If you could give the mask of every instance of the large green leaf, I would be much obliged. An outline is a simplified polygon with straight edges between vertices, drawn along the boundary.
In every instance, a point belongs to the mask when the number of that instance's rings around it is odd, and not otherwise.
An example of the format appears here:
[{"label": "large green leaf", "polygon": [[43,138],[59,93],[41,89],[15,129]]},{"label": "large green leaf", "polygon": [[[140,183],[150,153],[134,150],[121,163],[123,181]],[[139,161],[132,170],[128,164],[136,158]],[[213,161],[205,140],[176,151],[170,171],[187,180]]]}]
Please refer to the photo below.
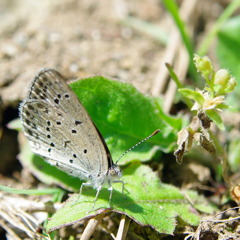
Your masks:
[{"label": "large green leaf", "polygon": [[[186,223],[193,225],[197,225],[199,221],[199,215],[197,210],[192,207],[190,202],[188,202],[184,196],[187,195],[198,208],[205,211],[211,212],[212,208],[204,203],[204,199],[193,192],[187,192],[183,195],[180,190],[173,186],[161,183],[160,182],[158,176],[148,167],[137,162],[134,162],[124,169],[122,180],[125,182],[125,190],[123,195],[121,192],[121,184],[117,183],[113,184],[113,196],[111,204],[113,211],[127,215],[135,221],[144,226],[149,225],[153,228],[162,233],[172,234],[177,224],[177,215]],[[47,230],[51,231],[84,219],[85,219],[110,211],[108,201],[109,193],[107,193],[107,189],[103,189],[100,193],[95,206],[96,211],[91,211],[96,192],[96,190],[84,188],[81,197],[76,194],[69,198],[65,206],[58,211],[51,218],[47,224]]]},{"label": "large green leaf", "polygon": [[163,112],[159,110],[159,106],[153,98],[145,96],[135,89],[132,85],[104,78],[100,76],[96,76],[71,83],[71,87],[87,110],[92,119],[104,137],[115,162],[119,156],[129,148],[149,135],[158,128],[161,132],[140,146],[129,152],[121,162],[123,163],[134,159],[138,159],[142,161],[150,159],[156,151],[157,149],[161,149],[162,151],[169,152],[175,144],[177,131],[181,123],[181,119],[178,119],[175,128],[167,123],[163,117]]}]

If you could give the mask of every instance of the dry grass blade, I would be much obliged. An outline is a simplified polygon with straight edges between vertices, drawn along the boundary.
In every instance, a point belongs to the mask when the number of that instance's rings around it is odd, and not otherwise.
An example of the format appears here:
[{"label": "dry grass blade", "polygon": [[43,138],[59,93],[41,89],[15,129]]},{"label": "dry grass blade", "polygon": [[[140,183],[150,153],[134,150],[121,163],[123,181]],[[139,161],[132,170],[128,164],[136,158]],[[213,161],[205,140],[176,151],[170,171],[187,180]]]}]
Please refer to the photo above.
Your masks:
[{"label": "dry grass blade", "polygon": [[[153,96],[159,96],[159,94],[163,94],[165,99],[164,106],[164,111],[169,112],[173,103],[175,94],[177,89],[175,83],[169,81],[169,75],[164,63],[168,63],[174,67],[176,74],[180,79],[182,81],[185,77],[188,69],[189,57],[183,45],[179,34],[178,29],[174,29],[170,37],[171,40],[167,46],[165,53],[165,55],[161,61],[159,71],[155,78],[155,84],[153,85],[152,92]],[[193,29],[194,20],[192,22],[192,16],[195,11],[196,6],[197,2],[196,0],[192,1],[193,0],[185,0],[182,4],[180,11],[180,14],[183,20],[188,24],[191,29]],[[197,15],[194,15],[195,20]]]},{"label": "dry grass blade", "polygon": [[116,240],[125,240],[125,239],[127,235],[128,229],[130,224],[130,220],[126,215],[122,215],[121,218],[120,224],[118,230],[116,238]]},{"label": "dry grass blade", "polygon": [[[19,238],[19,231],[23,233],[23,235],[26,235],[32,239],[50,239],[46,236],[44,236],[38,233],[36,229],[38,229],[39,225],[39,221],[31,215],[24,210],[24,205],[26,209],[28,205],[29,206],[33,206],[32,201],[28,201],[25,199],[18,198],[18,201],[16,205],[16,198],[5,196],[1,193],[0,208],[0,215],[2,219],[1,221],[1,225],[12,238],[17,240],[23,238]],[[44,204],[40,204],[42,205],[42,210],[44,210]],[[39,210],[39,205],[38,208]]]},{"label": "dry grass blade", "polygon": [[90,219],[86,227],[87,228],[85,228],[80,240],[89,240],[99,224],[102,219],[103,215],[101,218],[97,217]]}]

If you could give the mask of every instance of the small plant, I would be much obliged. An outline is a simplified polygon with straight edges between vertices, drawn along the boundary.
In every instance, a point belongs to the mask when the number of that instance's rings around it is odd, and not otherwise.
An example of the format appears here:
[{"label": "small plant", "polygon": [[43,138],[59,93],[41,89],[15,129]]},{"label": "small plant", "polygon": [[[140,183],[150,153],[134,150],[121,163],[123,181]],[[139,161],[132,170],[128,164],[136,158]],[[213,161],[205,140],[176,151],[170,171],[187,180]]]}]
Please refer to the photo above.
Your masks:
[{"label": "small plant", "polygon": [[237,83],[235,78],[225,69],[221,69],[215,72],[213,68],[212,63],[208,57],[201,57],[195,54],[194,61],[195,65],[198,71],[206,82],[204,89],[202,90],[199,89],[193,90],[186,88],[182,88],[178,90],[185,99],[194,101],[191,110],[193,111],[194,117],[189,125],[181,130],[178,134],[178,148],[175,152],[176,159],[178,163],[181,163],[184,153],[192,147],[193,140],[199,142],[202,147],[212,154],[215,154],[216,150],[214,143],[210,136],[209,131],[212,121],[222,130],[226,129],[219,113],[224,109],[228,108],[228,105],[225,104],[225,98],[228,93],[233,91]]}]

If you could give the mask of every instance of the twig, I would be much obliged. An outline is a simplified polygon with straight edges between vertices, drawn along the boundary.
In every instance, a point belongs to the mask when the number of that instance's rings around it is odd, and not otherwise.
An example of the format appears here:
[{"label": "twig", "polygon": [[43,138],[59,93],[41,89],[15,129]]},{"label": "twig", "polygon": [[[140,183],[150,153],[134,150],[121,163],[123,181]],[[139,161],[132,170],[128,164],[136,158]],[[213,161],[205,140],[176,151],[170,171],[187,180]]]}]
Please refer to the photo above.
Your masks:
[{"label": "twig", "polygon": [[96,229],[98,225],[104,216],[105,215],[100,215],[94,218],[90,219],[80,239],[81,240],[89,240]]},{"label": "twig", "polygon": [[116,239],[117,240],[125,240],[128,230],[130,224],[130,220],[127,216],[126,218],[126,215],[122,214],[121,220],[120,223],[117,234]]}]

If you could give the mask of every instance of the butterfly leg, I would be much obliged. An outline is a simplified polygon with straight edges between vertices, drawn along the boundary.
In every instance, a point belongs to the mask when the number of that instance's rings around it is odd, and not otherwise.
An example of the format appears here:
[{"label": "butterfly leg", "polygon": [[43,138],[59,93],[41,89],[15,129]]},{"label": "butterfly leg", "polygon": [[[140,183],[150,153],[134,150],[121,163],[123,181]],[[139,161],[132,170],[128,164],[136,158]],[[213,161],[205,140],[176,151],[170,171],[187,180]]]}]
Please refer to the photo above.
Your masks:
[{"label": "butterfly leg", "polygon": [[121,183],[122,185],[122,195],[124,192],[125,186],[125,182],[121,180],[115,180],[112,182],[117,183]]},{"label": "butterfly leg", "polygon": [[113,189],[110,182],[108,182],[109,186],[108,190],[110,191],[109,200],[109,209],[111,206],[111,202]]},{"label": "butterfly leg", "polygon": [[85,182],[87,183],[82,183],[80,188],[79,195],[81,196],[82,195],[82,191],[84,186],[90,186],[93,184],[89,182]]},{"label": "butterfly leg", "polygon": [[94,200],[94,203],[90,211],[91,211],[95,208],[95,204],[98,198],[98,196],[102,188],[102,185],[101,185],[97,188],[97,192]]},{"label": "butterfly leg", "polygon": [[[97,191],[94,201],[92,208],[86,213],[93,211],[91,210],[94,210],[96,201],[97,201],[98,197],[99,194],[101,189],[102,189],[102,185],[100,185],[97,189]],[[80,188],[79,195],[77,200],[78,202],[80,195],[81,197],[82,191],[84,186],[90,186],[93,184],[88,182],[86,183],[82,183],[81,187]]]},{"label": "butterfly leg", "polygon": [[86,182],[88,183],[82,183],[79,191],[79,194],[75,202],[75,203],[78,202],[82,194],[83,187],[86,186],[90,186],[93,184]]},{"label": "butterfly leg", "polygon": [[[109,186],[108,190],[110,191],[109,200],[109,209],[111,206],[111,202],[112,196],[113,188],[110,181],[109,183],[108,181]],[[115,180],[115,181],[112,182],[115,183],[121,183],[122,185],[122,195],[124,192],[124,183],[125,185],[124,181],[119,180]]]}]

